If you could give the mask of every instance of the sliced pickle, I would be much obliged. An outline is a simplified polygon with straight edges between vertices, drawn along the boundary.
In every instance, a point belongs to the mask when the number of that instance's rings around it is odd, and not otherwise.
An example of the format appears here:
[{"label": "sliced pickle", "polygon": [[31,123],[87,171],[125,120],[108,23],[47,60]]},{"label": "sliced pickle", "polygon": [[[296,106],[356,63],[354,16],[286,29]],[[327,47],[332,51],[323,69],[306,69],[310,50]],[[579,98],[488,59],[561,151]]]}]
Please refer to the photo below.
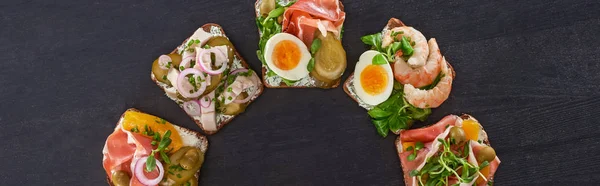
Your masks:
[{"label": "sliced pickle", "polygon": [[[153,63],[152,68],[152,72],[157,80],[164,83],[171,85],[167,79],[166,79],[169,69],[163,69],[159,66],[158,61],[158,57]],[[180,55],[175,53],[176,54],[166,54],[171,58],[173,67],[178,68],[178,67],[182,60]]]},{"label": "sliced pickle", "polygon": [[317,84],[320,84],[321,87],[328,88],[334,85],[341,76],[346,68],[347,64],[346,57],[346,53],[342,45],[340,40],[337,39],[333,33],[329,32],[325,38],[318,30],[316,33],[318,38],[321,40],[321,46],[314,56],[315,60],[315,66],[314,70],[309,74],[317,80],[318,80]]}]

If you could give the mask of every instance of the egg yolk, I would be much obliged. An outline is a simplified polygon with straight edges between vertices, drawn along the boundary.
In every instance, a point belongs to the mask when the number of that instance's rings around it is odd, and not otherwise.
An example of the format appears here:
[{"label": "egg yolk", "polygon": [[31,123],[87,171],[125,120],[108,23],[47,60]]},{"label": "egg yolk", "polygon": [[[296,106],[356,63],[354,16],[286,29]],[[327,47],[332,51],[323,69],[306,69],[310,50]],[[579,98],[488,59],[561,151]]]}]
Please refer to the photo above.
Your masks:
[{"label": "egg yolk", "polygon": [[379,65],[368,65],[368,66],[364,68],[360,75],[360,82],[365,92],[371,95],[376,95],[380,94],[386,90],[384,89],[388,86],[387,85],[388,80],[387,73],[383,67]]},{"label": "egg yolk", "polygon": [[274,47],[272,56],[273,62],[273,64],[278,68],[282,70],[290,70],[295,68],[299,63],[302,55],[299,47],[297,44],[290,40],[284,40],[277,43]]},{"label": "egg yolk", "polygon": [[[485,167],[480,170],[481,174],[487,178],[489,175],[490,171],[490,167],[489,165]],[[483,178],[483,177],[479,176],[476,182],[477,182],[477,185],[479,185],[486,182],[485,181]]]},{"label": "egg yolk", "polygon": [[[155,133],[157,133],[162,137],[164,136],[165,132],[170,130],[171,132],[170,138],[171,142],[168,148],[170,152],[174,152],[182,147],[182,140],[178,132],[172,124],[158,117],[147,114],[134,111],[127,111],[124,115],[122,123],[122,128],[125,130],[135,132],[142,134],[149,132],[146,129],[150,130]],[[152,138],[151,135],[147,137]]]},{"label": "egg yolk", "polygon": [[479,133],[481,130],[480,126],[478,122],[474,120],[468,119],[469,120],[464,120],[462,123],[462,127],[466,135],[467,140],[472,140],[477,141],[479,137]]}]

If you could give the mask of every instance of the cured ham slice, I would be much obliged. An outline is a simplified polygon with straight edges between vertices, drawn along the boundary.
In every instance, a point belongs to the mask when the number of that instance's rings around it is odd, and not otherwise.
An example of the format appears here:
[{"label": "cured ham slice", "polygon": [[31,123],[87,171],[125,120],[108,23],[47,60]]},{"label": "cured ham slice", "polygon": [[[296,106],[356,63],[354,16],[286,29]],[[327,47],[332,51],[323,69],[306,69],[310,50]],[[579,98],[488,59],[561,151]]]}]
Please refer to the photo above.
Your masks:
[{"label": "cured ham slice", "polygon": [[339,38],[342,26],[345,19],[345,13],[343,11],[339,0],[299,0],[291,6],[285,11],[282,26],[283,32],[293,34],[303,41],[308,47],[312,44],[315,32],[318,29],[324,36],[328,32],[332,32]]},{"label": "cured ham slice", "polygon": [[120,124],[111,135],[107,139],[103,151],[104,158],[103,159],[103,166],[108,175],[112,180],[112,171],[125,171],[132,175],[131,167],[133,167],[132,162],[143,156],[149,155],[152,150],[151,139],[143,136],[139,134],[130,132],[130,131],[123,130]]},{"label": "cured ham slice", "polygon": [[[401,131],[396,143],[404,174],[406,185],[413,186],[419,185],[416,177],[410,177],[409,174],[411,170],[419,170],[425,166],[427,159],[435,155],[440,149],[442,145],[437,139],[445,139],[449,134],[450,129],[454,126],[458,127],[462,127],[463,118],[455,115],[450,115],[445,117],[437,123],[427,127],[416,129]],[[500,161],[497,155],[492,162],[489,162],[489,166],[482,169],[481,171],[485,178],[485,179],[478,177],[469,183],[461,183],[460,186],[475,185],[482,186],[488,184],[483,180],[488,180],[492,179],[499,165]],[[479,151],[489,145],[472,140],[470,142],[469,155],[466,160],[471,164],[479,166],[479,162],[475,158]],[[406,151],[403,143],[412,144],[416,142],[420,142],[424,144],[422,149],[418,150],[414,160],[410,161],[407,159],[414,151]],[[487,142],[487,135],[482,135],[479,140]],[[455,179],[450,179],[450,183],[455,183],[459,181]]]}]

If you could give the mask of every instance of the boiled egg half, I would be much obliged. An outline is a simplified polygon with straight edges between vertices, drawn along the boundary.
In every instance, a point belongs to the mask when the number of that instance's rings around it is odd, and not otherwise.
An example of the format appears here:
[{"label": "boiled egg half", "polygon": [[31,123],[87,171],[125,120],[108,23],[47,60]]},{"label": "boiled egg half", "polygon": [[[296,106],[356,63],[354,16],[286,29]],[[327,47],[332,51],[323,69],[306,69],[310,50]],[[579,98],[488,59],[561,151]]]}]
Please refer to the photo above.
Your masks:
[{"label": "boiled egg half", "polygon": [[310,60],[312,58],[308,49],[302,41],[295,36],[287,33],[278,33],[271,37],[267,42],[265,46],[264,58],[268,68],[281,77],[290,80],[299,80],[309,75],[307,67]]},{"label": "boiled egg half", "polygon": [[358,98],[367,104],[372,105],[377,105],[388,99],[392,93],[394,81],[393,74],[390,64],[387,63],[378,65],[373,64],[373,59],[379,52],[372,50],[370,50],[363,53],[360,57],[356,65],[354,73],[354,79],[353,79],[355,91]]}]

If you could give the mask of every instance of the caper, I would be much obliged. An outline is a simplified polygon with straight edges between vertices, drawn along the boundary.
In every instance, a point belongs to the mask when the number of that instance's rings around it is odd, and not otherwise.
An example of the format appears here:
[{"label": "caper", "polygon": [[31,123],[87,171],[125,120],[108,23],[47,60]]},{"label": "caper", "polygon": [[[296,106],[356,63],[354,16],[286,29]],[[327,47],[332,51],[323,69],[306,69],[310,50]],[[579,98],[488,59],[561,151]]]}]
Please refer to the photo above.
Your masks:
[{"label": "caper", "polygon": [[112,182],[114,186],[128,186],[130,182],[130,177],[126,172],[122,171],[114,171],[112,174]]},{"label": "caper", "polygon": [[190,169],[195,166],[196,162],[198,161],[198,157],[199,155],[197,151],[193,149],[191,149],[187,151],[180,160],[179,162],[181,166],[185,169]]},{"label": "caper", "polygon": [[496,156],[495,150],[491,147],[487,146],[480,150],[479,151],[476,156],[477,161],[480,162],[486,161],[490,162],[494,160]]},{"label": "caper", "polygon": [[455,145],[456,144],[460,144],[466,141],[466,135],[463,129],[459,127],[452,127],[450,130],[449,137],[454,140]]}]

